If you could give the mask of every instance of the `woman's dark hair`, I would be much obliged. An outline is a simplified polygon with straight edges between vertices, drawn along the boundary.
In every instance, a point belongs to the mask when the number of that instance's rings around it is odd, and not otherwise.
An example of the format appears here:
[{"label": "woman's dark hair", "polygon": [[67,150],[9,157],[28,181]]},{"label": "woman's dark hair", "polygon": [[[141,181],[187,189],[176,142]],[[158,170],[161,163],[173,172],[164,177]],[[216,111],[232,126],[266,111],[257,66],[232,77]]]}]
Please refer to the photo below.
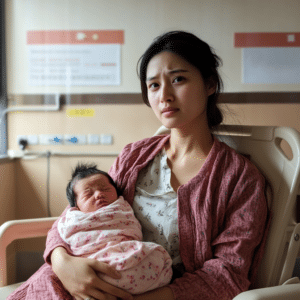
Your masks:
[{"label": "woman's dark hair", "polygon": [[92,164],[87,164],[79,163],[73,171],[72,173],[72,177],[67,186],[66,192],[68,201],[69,201],[71,207],[75,207],[76,205],[76,199],[74,191],[74,187],[76,183],[80,180],[95,174],[101,174],[106,176],[111,184],[113,185],[116,190],[118,197],[121,195],[120,191],[115,183],[108,173],[105,172],[98,169],[96,165]]},{"label": "woman's dark hair", "polygon": [[207,116],[208,124],[210,129],[220,124],[223,120],[223,116],[217,105],[219,95],[223,88],[223,83],[217,69],[222,63],[221,59],[217,56],[212,48],[206,43],[194,35],[190,33],[182,31],[171,31],[156,38],[139,60],[138,65],[138,72],[140,80],[143,100],[146,105],[150,106],[147,94],[146,76],[148,64],[153,57],[161,52],[168,51],[180,56],[199,70],[205,83],[216,87],[216,92],[208,97],[207,106]]}]

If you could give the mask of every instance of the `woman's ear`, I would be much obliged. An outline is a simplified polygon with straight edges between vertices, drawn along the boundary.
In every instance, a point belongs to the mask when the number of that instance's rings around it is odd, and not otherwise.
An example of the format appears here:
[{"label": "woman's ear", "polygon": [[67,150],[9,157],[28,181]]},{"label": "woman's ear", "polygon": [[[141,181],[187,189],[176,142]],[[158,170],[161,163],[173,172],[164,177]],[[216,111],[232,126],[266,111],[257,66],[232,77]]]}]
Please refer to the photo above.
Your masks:
[{"label": "woman's ear", "polygon": [[212,77],[210,77],[206,82],[207,95],[210,96],[216,92],[216,84]]}]

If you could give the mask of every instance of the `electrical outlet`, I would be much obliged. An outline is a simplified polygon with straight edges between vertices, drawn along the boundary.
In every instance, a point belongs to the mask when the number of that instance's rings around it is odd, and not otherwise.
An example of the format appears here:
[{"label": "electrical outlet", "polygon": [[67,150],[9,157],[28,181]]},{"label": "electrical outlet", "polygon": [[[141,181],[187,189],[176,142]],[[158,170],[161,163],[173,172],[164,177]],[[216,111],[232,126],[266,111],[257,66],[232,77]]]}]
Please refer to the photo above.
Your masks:
[{"label": "electrical outlet", "polygon": [[39,142],[38,135],[18,135],[17,138],[17,144],[19,145],[21,140],[23,140],[27,141],[27,144],[30,145],[38,145]]},{"label": "electrical outlet", "polygon": [[93,145],[101,144],[100,143],[100,138],[98,134],[88,134],[88,144]]},{"label": "electrical outlet", "polygon": [[70,145],[83,145],[87,144],[87,140],[86,135],[76,135],[66,134],[68,135],[64,135],[64,138],[65,144]]},{"label": "electrical outlet", "polygon": [[38,145],[39,143],[38,135],[28,135],[28,144],[31,145]]},{"label": "electrical outlet", "polygon": [[63,143],[63,137],[62,135],[46,134],[42,134],[40,135],[39,136],[39,140],[41,145],[62,145]]},{"label": "electrical outlet", "polygon": [[19,145],[20,144],[20,140],[26,140],[28,143],[28,139],[27,135],[18,135],[17,138],[17,144]]},{"label": "electrical outlet", "polygon": [[100,141],[102,145],[112,145],[113,141],[113,139],[112,135],[108,134],[101,134],[100,137]]},{"label": "electrical outlet", "polygon": [[28,144],[28,139],[26,135],[18,135],[17,137],[17,141],[18,145],[21,150],[25,150]]}]

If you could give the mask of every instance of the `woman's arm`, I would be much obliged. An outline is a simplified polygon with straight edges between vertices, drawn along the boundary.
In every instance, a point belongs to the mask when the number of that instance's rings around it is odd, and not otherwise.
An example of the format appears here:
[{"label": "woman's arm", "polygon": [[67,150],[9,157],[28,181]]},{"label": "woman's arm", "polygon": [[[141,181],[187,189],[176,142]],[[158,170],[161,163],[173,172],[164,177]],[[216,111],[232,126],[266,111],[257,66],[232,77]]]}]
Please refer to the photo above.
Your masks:
[{"label": "woman's arm", "polygon": [[[58,232],[57,227],[58,219],[53,225],[47,235],[46,248],[44,255],[45,261],[51,265],[54,272],[58,277],[68,292],[76,299],[84,299],[88,297],[93,297],[96,299],[103,299],[103,295],[107,293],[108,294],[114,295],[122,299],[132,299],[132,296],[128,293],[111,285],[106,283],[97,276],[96,272],[104,273],[116,279],[121,278],[118,272],[109,266],[94,259],[75,257],[71,255],[71,251],[68,245],[63,241]],[[63,217],[66,213],[66,212],[69,207],[67,207],[60,217]]]},{"label": "woman's arm", "polygon": [[88,297],[92,297],[96,299],[102,299],[106,293],[123,299],[133,299],[130,294],[107,283],[102,280],[97,276],[96,272],[100,272],[119,280],[121,275],[113,268],[106,264],[93,259],[83,258],[70,256],[64,248],[58,247],[52,251],[51,257],[52,269],[62,282],[64,286],[75,299],[84,299]]},{"label": "woman's arm", "polygon": [[61,215],[54,223],[51,228],[48,232],[46,242],[46,246],[43,257],[46,263],[51,264],[51,255],[53,250],[58,247],[63,247],[66,251],[67,253],[71,254],[71,251],[68,244],[65,243],[61,237],[57,229],[57,225],[59,221],[60,218],[64,217],[67,211],[70,207],[69,205],[68,205]]}]

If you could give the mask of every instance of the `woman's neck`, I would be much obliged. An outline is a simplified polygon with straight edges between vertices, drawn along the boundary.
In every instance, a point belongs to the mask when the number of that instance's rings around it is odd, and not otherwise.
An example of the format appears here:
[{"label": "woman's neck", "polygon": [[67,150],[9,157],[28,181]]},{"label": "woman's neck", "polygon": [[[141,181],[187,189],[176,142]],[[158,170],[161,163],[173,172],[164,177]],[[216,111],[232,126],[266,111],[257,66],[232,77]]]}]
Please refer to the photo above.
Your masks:
[{"label": "woman's neck", "polygon": [[171,128],[171,135],[167,149],[169,158],[173,160],[185,161],[191,159],[205,159],[213,145],[213,138],[209,129],[208,126],[200,126],[202,127],[194,126],[185,127],[183,128]]}]

